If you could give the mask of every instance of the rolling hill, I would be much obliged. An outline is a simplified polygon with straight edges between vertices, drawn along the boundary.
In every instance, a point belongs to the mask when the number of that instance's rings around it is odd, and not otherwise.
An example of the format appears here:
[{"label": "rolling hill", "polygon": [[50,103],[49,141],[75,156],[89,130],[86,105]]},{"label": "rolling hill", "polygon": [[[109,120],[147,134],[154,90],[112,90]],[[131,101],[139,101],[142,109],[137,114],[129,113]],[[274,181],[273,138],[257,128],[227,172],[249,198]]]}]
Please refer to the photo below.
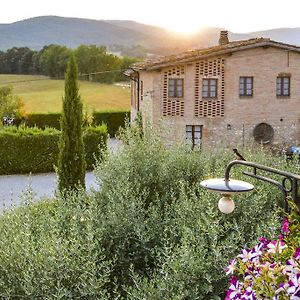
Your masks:
[{"label": "rolling hill", "polygon": [[[154,49],[162,49],[166,48],[171,49],[179,48],[183,50],[194,48],[204,47],[216,44],[218,40],[219,32],[222,28],[206,28],[193,35],[188,37],[176,34],[163,28],[139,23],[134,21],[112,20],[95,20],[76,18],[69,18],[54,16],[42,16],[16,22],[9,24],[0,24],[0,50],[6,50],[15,46],[20,47],[26,46],[32,49],[39,50],[45,45],[54,44],[65,45],[72,48],[79,46],[81,44],[91,44],[111,46],[116,45],[130,46],[135,45],[141,45],[149,50]],[[244,34],[229,32],[229,36],[231,40],[246,39],[254,37],[268,37],[272,39],[292,44],[300,45],[300,28],[280,28],[270,30],[247,33]]]},{"label": "rolling hill", "polygon": [[28,19],[10,24],[0,24],[0,49],[5,50],[15,46],[18,47],[26,46],[32,49],[39,50],[45,45],[54,44],[65,45],[72,48],[79,46],[81,44],[112,45],[116,44],[128,46],[139,44],[148,47],[154,43],[159,46],[163,46],[167,38],[175,42],[175,35],[167,30],[158,27],[136,23],[131,21],[114,21],[94,20],[75,18],[68,18],[53,16],[46,16]]}]

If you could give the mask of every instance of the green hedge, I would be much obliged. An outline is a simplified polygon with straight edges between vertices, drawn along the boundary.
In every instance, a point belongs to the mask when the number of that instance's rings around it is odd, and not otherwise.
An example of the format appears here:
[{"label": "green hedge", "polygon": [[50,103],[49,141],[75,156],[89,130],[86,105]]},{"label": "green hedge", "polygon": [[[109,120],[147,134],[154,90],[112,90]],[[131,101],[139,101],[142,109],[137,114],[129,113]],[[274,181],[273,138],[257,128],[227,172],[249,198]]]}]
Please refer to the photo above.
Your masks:
[{"label": "green hedge", "polygon": [[108,136],[107,131],[107,126],[105,125],[99,125],[101,126],[92,127],[90,126],[85,128],[84,132],[83,137],[85,148],[85,153],[86,163],[87,169],[93,169],[96,162],[95,159],[100,158],[101,156],[101,151],[106,149],[107,145],[107,140]]},{"label": "green hedge", "polygon": [[[100,125],[104,122],[107,126],[109,135],[114,136],[120,127],[125,127],[125,121],[129,116],[129,111],[116,111],[114,112],[93,112],[93,120],[94,118],[93,125],[96,126]],[[15,120],[16,126],[23,122],[27,125],[25,126],[33,127],[35,126],[44,129],[47,127],[57,128],[59,131],[60,127],[60,113],[37,113],[33,114],[29,114],[24,120]]]},{"label": "green hedge", "polygon": [[25,122],[26,126],[32,127],[35,126],[44,129],[47,127],[51,127],[60,130],[60,118],[61,114],[59,113],[52,113],[44,114],[41,113],[37,114],[30,114],[26,117]]},{"label": "green hedge", "polygon": [[115,136],[116,133],[120,127],[125,127],[125,122],[127,118],[128,120],[130,113],[127,111],[120,111],[118,112],[94,112],[93,116],[94,118],[94,125],[99,125],[103,123],[107,124],[109,136]]},{"label": "green hedge", "polygon": [[[43,130],[33,126],[32,128],[20,126],[21,127],[8,127],[0,130],[0,174],[12,174],[50,172],[54,170],[54,166],[57,162],[58,154],[59,152],[58,143],[60,135],[60,131],[52,128],[47,128]],[[106,147],[107,135],[107,129],[105,125],[95,127],[89,127],[85,129],[83,135],[85,146],[87,166],[87,169],[92,169],[95,162],[95,157],[99,157],[99,151]]]}]

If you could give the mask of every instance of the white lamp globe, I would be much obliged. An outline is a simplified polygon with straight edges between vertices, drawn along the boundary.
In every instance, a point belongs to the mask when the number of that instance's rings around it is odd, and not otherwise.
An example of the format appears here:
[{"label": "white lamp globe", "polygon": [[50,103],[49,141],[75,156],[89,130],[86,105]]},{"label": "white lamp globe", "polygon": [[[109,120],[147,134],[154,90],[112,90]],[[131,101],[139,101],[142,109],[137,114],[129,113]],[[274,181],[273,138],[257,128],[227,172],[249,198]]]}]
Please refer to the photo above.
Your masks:
[{"label": "white lamp globe", "polygon": [[225,214],[229,214],[232,213],[235,208],[235,204],[231,197],[229,195],[225,195],[220,199],[218,203],[218,207],[221,212]]}]

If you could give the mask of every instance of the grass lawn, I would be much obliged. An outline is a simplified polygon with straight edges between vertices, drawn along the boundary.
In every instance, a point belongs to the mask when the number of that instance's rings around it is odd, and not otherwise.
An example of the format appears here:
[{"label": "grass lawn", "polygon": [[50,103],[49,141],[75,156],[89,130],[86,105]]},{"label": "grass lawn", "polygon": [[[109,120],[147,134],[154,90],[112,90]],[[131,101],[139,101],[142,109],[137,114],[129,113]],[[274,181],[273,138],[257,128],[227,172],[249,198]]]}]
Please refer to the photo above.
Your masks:
[{"label": "grass lawn", "polygon": [[[44,76],[20,75],[12,75],[0,74],[0,86],[7,85],[13,86],[13,92],[21,97],[25,104],[25,110],[29,113],[61,112],[62,98],[64,91],[64,80],[52,80]],[[98,111],[106,111],[129,110],[130,106],[130,88],[125,88],[113,85],[104,84],[82,81],[80,81],[80,93],[85,107]]]}]

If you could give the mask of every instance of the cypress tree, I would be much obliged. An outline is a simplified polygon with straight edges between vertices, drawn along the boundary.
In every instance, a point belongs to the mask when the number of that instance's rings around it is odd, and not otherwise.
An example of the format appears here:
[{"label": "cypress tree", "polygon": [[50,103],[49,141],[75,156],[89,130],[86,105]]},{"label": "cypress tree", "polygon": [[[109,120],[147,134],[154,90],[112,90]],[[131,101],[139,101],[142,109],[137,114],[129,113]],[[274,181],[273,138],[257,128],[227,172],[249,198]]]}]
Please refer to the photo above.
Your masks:
[{"label": "cypress tree", "polygon": [[82,109],[82,102],[79,94],[78,77],[78,68],[74,57],[72,54],[69,60],[65,77],[65,93],[63,99],[63,109],[60,122],[61,126],[61,136],[59,144],[60,154],[59,152],[58,171],[58,175],[59,179],[58,186],[61,193],[72,190],[76,190],[81,187],[85,189],[85,170],[84,147],[82,133],[83,114]]}]

